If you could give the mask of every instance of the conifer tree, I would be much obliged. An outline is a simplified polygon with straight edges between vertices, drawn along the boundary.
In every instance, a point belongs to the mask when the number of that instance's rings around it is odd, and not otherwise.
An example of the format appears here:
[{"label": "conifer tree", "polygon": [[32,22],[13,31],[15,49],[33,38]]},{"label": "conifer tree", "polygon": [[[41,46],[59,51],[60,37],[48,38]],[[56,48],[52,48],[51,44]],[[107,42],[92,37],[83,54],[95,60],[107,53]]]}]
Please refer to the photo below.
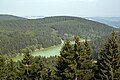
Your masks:
[{"label": "conifer tree", "polygon": [[91,48],[88,43],[86,39],[83,45],[81,43],[80,45],[80,40],[78,36],[77,37],[76,35],[75,40],[74,50],[77,56],[76,59],[77,65],[77,69],[76,67],[77,71],[77,80],[87,80],[91,79],[93,75],[92,72],[92,66],[93,68],[92,61],[93,63],[91,52]]},{"label": "conifer tree", "polygon": [[14,63],[12,59],[10,59],[7,64],[7,69],[8,67],[7,74],[7,80],[16,80],[17,75],[16,74],[16,66],[15,61]]},{"label": "conifer tree", "polygon": [[94,75],[92,71],[93,65],[92,55],[91,51],[91,47],[89,45],[87,40],[85,40],[84,44],[82,49],[83,49],[81,53],[80,51],[80,57],[79,62],[80,60],[81,64],[79,68],[80,73],[79,71],[80,74],[79,75],[80,78],[78,79],[82,80],[80,79],[84,80],[88,80],[92,79],[93,75]]},{"label": "conifer tree", "polygon": [[96,65],[95,76],[97,80],[115,80],[113,79],[119,80],[120,78],[120,73],[117,71],[120,71],[120,51],[119,44],[117,40],[117,37],[114,31],[113,30],[111,38],[109,38],[104,47],[100,52],[100,59],[98,60]]},{"label": "conifer tree", "polygon": [[51,69],[48,67],[44,67],[41,73],[42,76],[41,80],[55,80],[57,79],[53,79],[55,78],[51,75],[52,73]]},{"label": "conifer tree", "polygon": [[33,71],[34,73],[32,74],[35,74],[35,79],[40,80],[46,80],[44,78],[44,74],[42,73],[45,73],[43,69],[44,69],[44,65],[43,64],[40,56],[36,57],[34,59],[35,62]]},{"label": "conifer tree", "polygon": [[5,57],[2,55],[0,55],[0,80],[6,80],[7,78],[7,71],[8,71],[7,67],[7,63]]},{"label": "conifer tree", "polygon": [[74,39],[75,39],[74,50],[76,61],[77,65],[76,66],[76,76],[75,80],[78,80],[82,78],[80,75],[80,74],[83,75],[81,74],[85,75],[81,72],[81,67],[83,59],[82,61],[82,59],[83,51],[84,53],[83,49],[82,45],[81,45],[79,36],[75,36]]},{"label": "conifer tree", "polygon": [[29,80],[33,80],[34,78],[33,71],[34,67],[34,63],[33,58],[29,53],[26,53],[22,61],[20,61],[20,67],[18,67],[18,78],[16,79],[22,79]]},{"label": "conifer tree", "polygon": [[[58,75],[61,79],[62,80],[82,80],[80,79],[85,80],[90,78],[92,77],[88,77],[91,73],[90,68],[92,67],[88,66],[92,64],[91,51],[91,50],[87,42],[87,40],[84,44],[83,46],[80,42],[80,40],[78,36],[75,36],[75,43],[74,45],[70,45],[70,43],[68,42],[65,43],[64,47],[63,47],[59,57],[58,59],[58,63],[56,67],[57,69],[57,77]],[[86,74],[87,73],[89,74]]]},{"label": "conifer tree", "polygon": [[[58,58],[58,62],[56,67],[57,69],[56,74],[58,79],[61,80],[68,80],[72,79],[70,75],[71,74],[69,70],[68,72],[68,68],[69,66],[71,61],[68,59],[68,55],[69,57],[71,52],[72,46],[71,48],[70,42],[66,42],[60,53],[60,56]],[[68,73],[69,73],[69,74],[68,75]]]},{"label": "conifer tree", "polygon": [[44,74],[43,76],[42,73],[44,67],[41,60],[41,57],[35,57],[35,58],[30,54],[31,50],[29,48],[25,48],[28,50],[24,50],[27,52],[24,54],[24,57],[22,61],[19,61],[19,65],[20,64],[17,71],[18,75],[17,79],[22,80],[20,79],[25,80],[45,80],[43,78]]}]

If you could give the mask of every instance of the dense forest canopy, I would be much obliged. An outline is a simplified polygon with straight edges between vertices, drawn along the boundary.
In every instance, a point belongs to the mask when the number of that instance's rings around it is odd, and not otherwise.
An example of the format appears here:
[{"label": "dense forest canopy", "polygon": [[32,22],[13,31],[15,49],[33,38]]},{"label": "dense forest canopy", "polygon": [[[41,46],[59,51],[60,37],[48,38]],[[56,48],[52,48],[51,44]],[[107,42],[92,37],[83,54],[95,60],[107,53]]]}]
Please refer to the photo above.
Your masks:
[{"label": "dense forest canopy", "polygon": [[0,79],[3,80],[120,80],[120,44],[118,43],[118,39],[115,32],[113,32],[111,36],[107,39],[106,43],[104,43],[103,47],[99,52],[100,57],[96,60],[96,61],[92,59],[92,53],[91,51],[92,49],[87,40],[86,39],[84,43],[83,41],[81,44],[79,36],[75,36],[74,39],[74,44],[70,44],[70,42],[68,41],[64,43],[64,45],[61,50],[59,56],[52,56],[47,58],[45,57],[37,56],[35,57],[30,54],[31,51],[28,47],[26,52],[24,52],[24,56],[22,60],[15,62],[9,57],[7,57],[4,55],[0,55]]},{"label": "dense forest canopy", "polygon": [[5,20],[3,21],[8,20],[25,20],[26,18],[16,16],[12,15],[4,14],[0,14],[0,19],[1,21]]},{"label": "dense forest canopy", "polygon": [[92,21],[77,17],[63,16],[48,17],[39,19],[27,19],[15,16],[7,15],[0,15],[0,53],[5,54],[6,54],[10,53],[14,51],[14,52],[19,51],[24,48],[33,46],[39,48],[43,48],[59,44],[61,43],[61,39],[66,40],[71,40],[73,39],[73,35],[80,35],[82,39],[83,38],[88,38],[90,39],[99,38],[102,36],[108,35],[114,28],[107,25],[103,24],[93,21]]},{"label": "dense forest canopy", "polygon": [[[120,62],[120,34],[119,29],[100,23],[77,17],[63,16],[48,17],[39,19],[27,19],[19,17],[8,15],[4,15],[0,16],[0,70],[0,79],[9,80],[104,80],[112,80],[116,79],[119,80]],[[45,57],[39,56],[32,56],[31,52],[33,52],[38,49],[41,50],[41,49],[60,44],[64,44],[62,47],[60,51],[60,55],[56,56]],[[19,56],[18,53],[22,54],[22,58],[18,60],[13,61],[13,56]],[[112,33],[111,37],[109,37],[111,32],[113,32]],[[85,39],[85,41],[81,42],[82,39]],[[70,41],[75,42],[71,44]]]}]

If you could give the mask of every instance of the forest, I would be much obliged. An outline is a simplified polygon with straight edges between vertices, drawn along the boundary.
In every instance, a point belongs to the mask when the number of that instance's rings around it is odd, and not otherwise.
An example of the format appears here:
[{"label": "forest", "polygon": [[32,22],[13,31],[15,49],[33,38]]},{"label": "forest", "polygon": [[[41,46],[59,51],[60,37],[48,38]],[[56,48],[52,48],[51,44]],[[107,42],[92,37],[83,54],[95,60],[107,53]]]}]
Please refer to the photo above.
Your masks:
[{"label": "forest", "polygon": [[[37,19],[28,19],[20,17],[9,15],[0,15],[0,80],[120,80],[120,32],[119,28],[114,28],[105,24],[93,21],[78,17],[64,16],[58,16],[48,17]],[[32,56],[31,52],[32,52],[53,46],[61,44],[62,39],[64,41],[64,45],[62,47],[60,51],[60,55],[58,56],[52,56],[48,57],[42,56]],[[19,55],[23,55],[23,59],[16,61],[13,60],[13,57],[15,57]],[[73,45],[72,43],[71,45],[70,41],[74,41]],[[85,39],[85,41],[81,42],[82,39]]]},{"label": "forest", "polygon": [[35,57],[31,56],[31,55],[29,51],[24,53],[25,54],[23,59],[19,61],[15,62],[11,59],[3,55],[0,55],[0,79],[3,80],[120,80],[120,46],[116,33],[113,31],[111,35],[106,41],[106,43],[102,46],[104,46],[99,52],[99,58],[96,60],[95,61],[92,57],[92,49],[87,40],[81,44],[79,36],[75,36],[74,39],[75,44],[70,44],[69,40],[65,42],[60,52],[60,56],[52,56],[48,58],[39,56]]},{"label": "forest", "polygon": [[61,39],[65,41],[68,40],[73,40],[73,36],[75,35],[79,35],[81,38],[86,39],[95,39],[103,37],[101,36],[106,36],[111,33],[113,29],[117,31],[119,31],[119,29],[114,28],[105,24],[104,24],[97,22],[89,20],[83,18],[66,16],[60,16],[48,17],[37,19],[28,19],[15,16],[9,15],[1,15],[0,18],[0,54],[6,54],[10,56],[12,55],[16,55],[16,53],[20,53],[21,55],[21,50],[27,47],[32,48],[30,47],[39,49],[48,47],[59,44],[61,43]]}]

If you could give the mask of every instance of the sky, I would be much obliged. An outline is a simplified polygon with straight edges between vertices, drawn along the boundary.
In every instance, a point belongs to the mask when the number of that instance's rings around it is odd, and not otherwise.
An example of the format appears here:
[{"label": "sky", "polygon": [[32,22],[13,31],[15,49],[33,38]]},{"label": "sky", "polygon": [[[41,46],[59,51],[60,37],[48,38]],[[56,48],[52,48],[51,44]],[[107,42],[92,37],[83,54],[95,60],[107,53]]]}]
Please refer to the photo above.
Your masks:
[{"label": "sky", "polygon": [[120,17],[120,0],[0,0],[0,14],[9,14],[19,16],[77,16],[94,17]]}]

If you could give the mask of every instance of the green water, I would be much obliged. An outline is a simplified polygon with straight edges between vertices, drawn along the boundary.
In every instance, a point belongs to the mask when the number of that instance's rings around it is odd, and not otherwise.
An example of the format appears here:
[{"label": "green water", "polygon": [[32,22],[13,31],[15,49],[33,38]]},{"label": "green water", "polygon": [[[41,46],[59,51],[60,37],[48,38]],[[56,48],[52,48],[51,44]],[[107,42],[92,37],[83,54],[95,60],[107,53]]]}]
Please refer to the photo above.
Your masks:
[{"label": "green water", "polygon": [[[54,55],[58,56],[63,45],[64,44],[58,44],[60,45],[53,46],[46,48],[44,48],[44,49],[32,52],[31,53],[32,56],[46,56],[44,57],[56,56]],[[23,55],[17,55],[17,56],[13,58],[12,57],[13,61],[17,61],[23,59]]]},{"label": "green water", "polygon": [[[43,56],[48,57],[53,56],[57,55],[56,56],[60,55],[60,51],[62,47],[64,42],[63,42],[60,44],[55,46],[47,47],[49,48],[44,48],[44,49],[32,52],[31,53],[32,56]],[[13,61],[17,61],[23,59],[23,55],[17,55],[17,56],[13,58],[12,57]],[[71,44],[74,44],[74,41],[71,41]],[[85,41],[86,40],[82,39],[81,42]]]},{"label": "green water", "polygon": [[48,48],[42,49],[44,50],[40,50],[33,52],[32,51],[32,56],[40,56],[38,55],[43,56],[44,56],[48,57],[57,55],[58,56],[60,52],[62,45],[61,43],[60,45],[54,46]]}]

